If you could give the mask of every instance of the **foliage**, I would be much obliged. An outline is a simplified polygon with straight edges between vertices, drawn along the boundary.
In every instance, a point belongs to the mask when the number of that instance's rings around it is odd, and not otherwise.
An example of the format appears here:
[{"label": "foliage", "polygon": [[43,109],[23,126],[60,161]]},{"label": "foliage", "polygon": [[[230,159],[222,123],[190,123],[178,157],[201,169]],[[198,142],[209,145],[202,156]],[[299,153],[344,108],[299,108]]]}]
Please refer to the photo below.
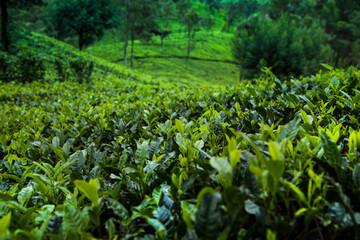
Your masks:
[{"label": "foliage", "polygon": [[67,36],[76,35],[78,36],[78,45],[80,50],[94,42],[95,38],[100,38],[103,34],[105,29],[113,27],[115,23],[115,11],[112,5],[112,0],[71,0],[67,1],[61,0],[55,0],[55,6],[51,13],[54,26],[58,33],[58,37],[62,39]]},{"label": "foliage", "polygon": [[207,6],[208,4],[209,9],[211,13],[214,13],[215,9],[218,10],[219,10],[221,1],[219,0],[200,0],[200,2],[204,2]]},{"label": "foliage", "polygon": [[197,26],[201,20],[200,16],[199,16],[195,10],[195,9],[192,8],[186,13],[182,20],[182,22],[187,28],[188,42],[188,46],[187,57],[189,60],[191,49],[191,38],[194,37],[196,25]]},{"label": "foliage", "polygon": [[[162,44],[160,37],[153,37],[151,42],[145,46],[139,41],[135,41],[135,58],[134,69],[140,72],[152,75],[155,81],[162,81],[166,79],[174,82],[187,84],[191,83],[224,85],[227,84],[234,84],[238,82],[238,66],[231,53],[232,34],[215,32],[211,33],[204,31],[200,31],[192,38],[191,49],[191,56],[189,60],[186,60],[187,56],[187,39],[183,35],[179,35],[176,30],[167,37],[162,50],[158,47]],[[118,65],[123,61],[123,53],[119,51],[114,51],[114,49],[121,49],[125,42],[114,40],[114,35],[106,34],[102,42],[96,42],[94,46],[90,49],[86,49],[87,53],[114,63]]]},{"label": "foliage", "polygon": [[[146,75],[132,72],[117,65],[82,53],[78,51],[71,46],[45,36],[27,31],[17,31],[18,40],[14,46],[14,55],[4,53],[0,53],[0,63],[1,61],[0,73],[1,81],[7,82],[12,81],[25,82],[43,79],[49,81],[57,80],[60,81],[67,81],[65,80],[75,81],[79,83],[84,82],[89,82],[93,74],[96,73],[98,78],[104,79],[117,77],[137,79],[140,82],[149,78]],[[23,63],[26,67],[22,67]],[[141,75],[141,80],[138,78]]]},{"label": "foliage", "polygon": [[241,0],[239,1],[226,3],[226,7],[227,15],[226,14],[227,22],[227,28],[229,31],[229,27],[235,23],[235,24],[239,24],[240,23],[242,19],[246,19],[259,10],[259,4],[257,0]]},{"label": "foliage", "polygon": [[316,11],[316,6],[318,1],[304,0],[306,1],[300,0],[272,0],[267,3],[267,6],[269,14],[273,19],[278,19],[282,16],[286,14],[293,14],[298,15],[303,17],[307,15],[313,15],[313,11]]},{"label": "foliage", "polygon": [[360,65],[360,57],[358,49],[360,49],[360,43],[359,39],[360,35],[360,30],[359,26],[360,22],[360,5],[353,1],[341,1],[337,0],[335,1],[328,1],[323,5],[319,4],[322,8],[319,14],[320,18],[323,22],[325,31],[329,34],[330,38],[329,42],[336,53],[334,57],[333,62],[339,66]]},{"label": "foliage", "polygon": [[9,17],[8,10],[10,7],[21,8],[27,7],[33,5],[39,5],[43,4],[43,0],[2,0],[0,5],[1,13],[1,40],[3,51],[6,52],[9,50],[9,46],[11,43],[9,36],[8,29],[9,21]]},{"label": "foliage", "polygon": [[201,24],[200,25],[204,27],[207,31],[211,31],[215,24],[215,20],[211,17],[210,16],[205,18],[204,17],[201,21]]},{"label": "foliage", "polygon": [[179,35],[181,32],[181,24],[184,20],[184,18],[186,14],[192,6],[190,0],[179,0],[176,5],[176,9],[178,14],[179,28]]},{"label": "foliage", "polygon": [[246,22],[239,26],[235,37],[233,50],[234,56],[239,62],[242,70],[246,72],[247,76],[253,76],[261,71],[259,70],[264,67],[271,67],[276,75],[295,76],[312,74],[316,71],[317,65],[321,62],[325,62],[329,56],[329,48],[325,42],[325,35],[318,24],[314,23],[307,27],[302,27],[298,25],[299,19],[292,16],[283,16],[278,21],[274,21],[268,18],[254,17],[250,19]]},{"label": "foliage", "polygon": [[21,74],[21,81],[24,82],[30,82],[34,81],[41,80],[43,79],[45,75],[45,71],[44,60],[41,55],[40,53],[34,52],[22,52],[18,55],[19,59],[19,62],[20,66],[19,70]]},{"label": "foliage", "polygon": [[[130,59],[131,57],[130,67],[133,68],[134,56],[134,42],[136,39],[140,40],[145,43],[147,43],[150,41],[154,31],[157,31],[158,27],[156,19],[158,13],[163,19],[165,16],[165,7],[163,2],[155,2],[148,0],[120,0],[120,2],[123,6],[123,11],[125,16],[125,30],[124,59],[124,65],[127,66],[127,55],[128,41],[131,40],[131,52]],[[165,35],[161,34],[162,38]],[[160,31],[164,32],[163,29]]]},{"label": "foliage", "polygon": [[164,40],[171,32],[169,29],[169,21],[174,13],[175,11],[172,0],[162,0],[157,4],[159,4],[158,15],[159,19],[161,22],[161,30],[157,32],[159,33],[156,35],[160,35],[161,41],[161,48],[162,50]]},{"label": "foliage", "polygon": [[[322,235],[324,239],[359,236],[358,225],[360,210],[358,203],[360,139],[359,126],[359,69],[338,70],[323,64],[327,70],[310,77],[279,81],[267,68],[255,85],[245,81],[233,86],[199,87],[144,80],[145,75],[121,75],[114,66],[114,73],[103,79],[101,70],[112,65],[103,63],[98,58],[86,57],[95,63],[91,84],[80,84],[70,81],[50,83],[37,81],[25,84],[1,83],[0,94],[1,107],[0,134],[0,190],[0,233],[2,239],[18,239],[149,238],[231,239],[236,238],[314,238]],[[45,37],[34,46],[43,53],[60,51],[63,55],[54,57],[81,54]],[[48,56],[46,64],[51,70],[51,60]],[[58,77],[50,72],[47,77]],[[29,41],[37,35],[28,35]]]},{"label": "foliage", "polygon": [[330,0],[323,1],[319,0],[314,1],[310,0],[301,1],[299,0],[274,0],[267,3],[268,14],[274,19],[278,19],[285,14],[294,14],[306,19],[307,15],[320,21],[322,29],[325,31],[328,36],[327,43],[329,43],[334,51],[331,61],[338,66],[343,66],[356,65],[360,64],[359,57],[357,49],[360,49],[360,42],[358,41],[360,34],[359,24],[360,18],[360,6],[356,1]]},{"label": "foliage", "polygon": [[[16,45],[18,56],[0,54],[0,61],[7,63],[7,67],[1,66],[1,73],[8,73],[8,67],[14,60],[17,65],[22,57],[40,57],[45,71],[44,81],[18,82],[0,82],[0,239],[240,239],[360,239],[360,207],[358,203],[360,199],[360,122],[360,72],[359,68],[338,69],[326,64],[321,64],[324,70],[310,76],[278,79],[269,68],[262,68],[263,74],[257,79],[224,86],[214,86],[204,83],[175,84],[168,80],[153,79],[147,75],[141,74],[78,51],[68,45],[38,34],[22,31]],[[226,40],[226,35],[199,34],[199,42]],[[295,22],[286,23],[285,18],[279,20],[281,26],[296,26]],[[211,56],[213,52],[205,53],[198,50],[197,56]],[[270,20],[264,19],[265,27],[269,27]],[[224,49],[217,46],[212,50],[220,52]],[[227,54],[219,54],[221,59],[228,59]],[[301,29],[306,34],[309,28]]]},{"label": "foliage", "polygon": [[1,80],[6,81],[6,82],[14,80],[16,77],[16,68],[15,68],[17,60],[16,57],[14,57],[3,52],[0,52],[0,76]]},{"label": "foliage", "polygon": [[129,21],[131,34],[132,38],[142,40],[146,42],[150,40],[152,35],[150,30],[157,29],[156,17],[157,11],[157,4],[152,1],[148,0],[135,0],[130,2],[129,9],[130,15],[130,19]]},{"label": "foliage", "polygon": [[82,83],[89,83],[94,67],[94,63],[83,58],[75,58],[77,59],[72,59],[70,62],[70,67],[74,74],[77,80],[77,82]]},{"label": "foliage", "polygon": [[34,81],[43,80],[45,75],[45,71],[44,60],[40,54],[36,52],[19,52],[16,56],[10,55],[5,54],[7,53],[1,53],[0,57],[1,67],[0,74],[3,81],[7,82],[16,80],[22,82],[30,82]]}]

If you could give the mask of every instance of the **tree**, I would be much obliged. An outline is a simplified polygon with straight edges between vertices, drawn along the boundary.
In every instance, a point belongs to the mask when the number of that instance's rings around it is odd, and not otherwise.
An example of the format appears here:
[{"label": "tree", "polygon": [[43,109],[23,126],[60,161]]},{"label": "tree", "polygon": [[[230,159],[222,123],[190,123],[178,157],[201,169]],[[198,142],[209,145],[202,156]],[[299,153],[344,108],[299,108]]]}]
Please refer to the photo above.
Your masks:
[{"label": "tree", "polygon": [[298,15],[303,17],[307,15],[312,16],[314,15],[313,9],[315,9],[316,3],[316,1],[312,0],[272,0],[268,2],[267,1],[267,6],[270,17],[274,19],[279,19],[282,15],[287,14],[293,14]]},{"label": "tree", "polygon": [[181,22],[183,22],[186,14],[189,10],[191,8],[192,4],[190,1],[191,0],[179,0],[176,5],[177,13],[178,13],[179,29],[179,34],[181,34]]},{"label": "tree", "polygon": [[360,5],[358,1],[344,0],[327,0],[326,2],[320,1],[318,2],[318,6],[319,11],[318,15],[323,24],[325,30],[329,37],[329,42],[332,48],[336,53],[333,64],[340,66],[340,67],[360,64],[360,52],[358,51],[360,48]]},{"label": "tree", "polygon": [[215,21],[213,17],[212,16],[208,16],[204,18],[201,21],[201,26],[205,28],[207,31],[211,31],[211,30],[215,25]]},{"label": "tree", "polygon": [[122,0],[122,2],[124,5],[125,18],[125,22],[126,30],[125,35],[124,52],[124,65],[126,68],[127,64],[127,51],[129,38],[130,30],[130,0]]},{"label": "tree", "polygon": [[257,0],[240,0],[236,2],[230,2],[226,3],[226,7],[227,15],[226,14],[227,20],[227,27],[229,28],[232,24],[238,20],[240,19],[238,18],[246,19],[259,10],[260,5],[259,4]]},{"label": "tree", "polygon": [[126,26],[126,33],[124,48],[124,65],[127,66],[127,53],[128,41],[131,40],[131,58],[130,67],[133,68],[134,56],[134,43],[135,39],[146,41],[150,40],[153,35],[153,31],[158,28],[156,20],[158,16],[158,2],[154,2],[151,0],[122,0],[124,10],[126,17],[125,28]]},{"label": "tree", "polygon": [[102,37],[105,29],[113,27],[116,21],[115,14],[115,10],[111,0],[55,0],[55,7],[52,13],[52,18],[55,28],[58,32],[58,37],[61,39],[68,36],[76,35],[78,38],[78,46],[81,51],[83,47],[91,44],[98,38]]},{"label": "tree", "polygon": [[327,61],[329,56],[330,48],[326,43],[325,38],[325,33],[316,22],[308,27],[299,26],[299,18],[284,15],[276,21],[269,18],[260,19],[260,17],[253,17],[246,22],[239,26],[234,39],[233,52],[234,57],[239,61],[240,67],[240,79],[246,74],[248,75],[244,77],[253,77],[264,67],[272,67],[275,74],[279,76],[295,76],[312,74],[318,69],[319,63]]},{"label": "tree", "polygon": [[194,29],[201,19],[197,13],[196,13],[195,9],[191,8],[186,14],[183,20],[184,26],[185,24],[187,28],[188,38],[188,44],[187,59],[191,58],[190,57],[191,43],[192,34],[194,34]]},{"label": "tree", "polygon": [[210,13],[214,14],[212,13],[214,13],[214,9],[218,9],[216,10],[220,9],[220,4],[221,6],[220,2],[222,1],[216,0],[200,0],[200,2],[207,4],[209,8]]},{"label": "tree", "polygon": [[267,6],[270,17],[274,19],[279,19],[283,14],[292,15],[296,15],[300,16],[304,19],[309,16],[320,21],[322,27],[325,31],[328,38],[328,42],[334,51],[332,64],[343,67],[344,66],[360,64],[360,54],[358,50],[360,47],[360,30],[359,26],[360,22],[360,5],[358,1],[348,0],[272,0],[267,3]]},{"label": "tree", "polygon": [[161,22],[161,32],[160,36],[161,40],[161,49],[162,51],[164,39],[171,33],[171,31],[167,29],[168,25],[168,22],[170,18],[173,14],[174,13],[173,2],[172,0],[159,0],[159,18]]},{"label": "tree", "polygon": [[2,0],[0,1],[1,13],[1,34],[3,51],[6,52],[8,51],[10,43],[11,43],[9,38],[8,27],[9,21],[8,8],[13,7],[18,8],[25,7],[37,4],[43,4],[42,0]]}]

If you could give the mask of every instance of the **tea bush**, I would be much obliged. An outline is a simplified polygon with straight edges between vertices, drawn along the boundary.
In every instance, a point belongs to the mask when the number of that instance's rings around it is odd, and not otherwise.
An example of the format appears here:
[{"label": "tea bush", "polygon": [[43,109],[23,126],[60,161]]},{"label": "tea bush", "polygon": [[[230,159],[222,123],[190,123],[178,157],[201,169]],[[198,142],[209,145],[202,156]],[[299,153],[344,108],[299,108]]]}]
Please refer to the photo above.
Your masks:
[{"label": "tea bush", "polygon": [[125,77],[130,76],[137,79],[139,82],[149,78],[144,74],[140,74],[129,70],[115,64],[112,64],[104,60],[87,55],[80,52],[69,45],[60,42],[48,37],[24,30],[17,33],[19,39],[13,48],[12,55],[3,53],[0,56],[1,65],[0,74],[2,81],[9,81],[28,82],[45,79],[49,81],[59,80],[60,82],[68,80],[75,81],[79,83],[87,83],[91,81],[91,76],[95,73],[101,73],[103,79],[110,75],[118,77]]},{"label": "tea bush", "polygon": [[34,82],[25,84],[0,83],[0,179],[0,239],[82,239],[86,238],[109,239],[119,238],[140,239],[199,239],[280,239],[315,239],[359,238],[360,134],[359,126],[360,70],[353,68],[345,70],[333,70],[304,78],[279,81],[268,69],[255,84],[243,82],[235,86],[211,87],[195,87],[163,83],[159,84],[140,82],[135,78],[97,80],[99,75],[96,71],[91,85],[81,84],[72,81],[49,83]]},{"label": "tea bush", "polygon": [[16,67],[15,69],[16,64],[16,60],[14,57],[3,52],[0,52],[0,80],[3,81],[8,82],[16,79]]},{"label": "tea bush", "polygon": [[17,66],[16,67],[20,74],[18,80],[23,83],[36,81],[43,80],[45,75],[46,70],[43,57],[42,58],[41,53],[35,52],[25,51],[27,52],[19,52],[16,57],[18,58]]},{"label": "tea bush", "polygon": [[54,64],[54,68],[56,73],[58,77],[57,76],[58,81],[63,82],[69,79],[70,74],[69,65],[68,67],[68,62],[63,59],[59,58],[60,59],[55,59]]},{"label": "tea bush", "polygon": [[86,59],[79,57],[78,58],[74,58],[70,60],[70,67],[77,82],[82,83],[88,83],[90,82],[92,73],[94,69],[94,63],[91,61],[87,61]]},{"label": "tea bush", "polygon": [[0,71],[0,75],[2,80],[6,82],[13,81],[15,80],[23,83],[35,81],[43,80],[45,73],[44,59],[42,58],[40,54],[29,52],[22,52],[15,55],[9,55],[5,53],[1,52],[0,55],[0,65],[1,63]]}]

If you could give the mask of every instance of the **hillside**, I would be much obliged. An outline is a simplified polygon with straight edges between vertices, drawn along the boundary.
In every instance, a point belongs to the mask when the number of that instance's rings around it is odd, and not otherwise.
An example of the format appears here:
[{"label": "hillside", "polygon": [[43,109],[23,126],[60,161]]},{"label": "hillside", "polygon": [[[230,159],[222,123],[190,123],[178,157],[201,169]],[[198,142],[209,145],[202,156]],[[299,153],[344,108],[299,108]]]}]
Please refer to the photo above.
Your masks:
[{"label": "hillside", "polygon": [[[135,41],[134,52],[135,59],[134,64],[134,69],[144,73],[150,74],[156,79],[188,84],[210,84],[221,85],[237,83],[239,78],[239,72],[237,64],[232,55],[232,42],[233,34],[220,32],[225,24],[224,18],[225,10],[216,10],[213,15],[214,25],[211,31],[206,31],[201,27],[192,40],[191,51],[191,57],[187,61],[187,47],[188,41],[186,28],[182,25],[182,34],[179,33],[179,23],[174,17],[170,22],[170,26],[171,34],[165,39],[163,48],[161,48],[160,37],[153,37],[151,41],[147,43],[143,43],[139,41]],[[123,33],[116,31],[109,31],[103,39],[97,42],[91,47],[86,49],[87,53],[120,65],[123,65],[123,50],[124,42],[119,41],[119,36]],[[201,18],[205,18],[209,16],[209,10],[203,3],[193,2],[193,6]],[[131,57],[128,56],[128,63]]]},{"label": "hillside", "polygon": [[[48,81],[52,82],[58,78],[56,71],[56,62],[63,64],[64,71],[70,74],[69,64],[78,60],[94,64],[93,78],[100,80],[99,78],[104,79],[121,79],[125,82],[130,81],[138,84],[145,83],[153,83],[154,81],[151,75],[126,68],[121,65],[112,63],[106,60],[81,52],[76,48],[70,45],[46,36],[25,30],[23,30],[18,32],[18,36],[19,40],[16,46],[16,48],[20,55],[24,55],[29,54],[37,57],[45,63],[47,70],[46,72]],[[157,81],[157,85],[161,82]]]},{"label": "hillside", "polygon": [[[182,25],[182,33],[179,35],[179,22],[175,13],[169,21],[169,25],[167,28],[171,30],[171,34],[166,38],[163,49],[160,48],[160,37],[153,37],[149,43],[142,43],[139,41],[135,41],[134,53],[135,57],[134,70],[146,75],[151,75],[155,81],[166,81],[190,84],[211,84],[220,85],[237,83],[239,78],[239,72],[238,65],[232,55],[232,42],[233,34],[220,32],[226,24],[224,20],[225,10],[220,9],[214,12],[211,16],[215,23],[210,32],[199,26],[192,43],[191,59],[186,60],[188,38],[185,31],[186,27]],[[123,49],[124,43],[122,39],[123,32],[118,26],[114,29],[108,30],[103,38],[91,46],[84,50],[84,52],[112,63],[122,69],[123,63]],[[209,8],[202,3],[192,2],[193,6],[201,18],[205,18],[210,16]],[[41,32],[44,31],[38,25],[27,22],[26,11],[23,16],[19,13],[19,18],[26,22],[26,24],[17,23],[20,26],[25,26]],[[77,40],[72,38],[66,38],[68,43],[74,44]],[[36,9],[40,14],[44,15],[45,8]],[[128,51],[130,53],[130,45]]]},{"label": "hillside", "polygon": [[[173,18],[170,27],[172,31],[161,50],[159,38],[154,37],[147,43],[135,42],[135,69],[123,66],[123,37],[119,28],[105,31],[106,25],[100,25],[96,30],[105,32],[105,36],[82,52],[70,45],[47,36],[18,28],[9,30],[14,41],[2,43],[0,54],[0,240],[143,240],[192,239],[221,240],[332,239],[360,239],[360,66],[341,69],[314,59],[302,68],[322,66],[315,74],[296,77],[274,73],[276,68],[266,67],[267,60],[280,59],[285,69],[292,63],[304,64],[306,57],[295,54],[307,52],[318,43],[301,29],[292,19],[290,35],[282,30],[289,26],[288,15],[277,20],[255,16],[246,24],[235,42],[232,34],[219,32],[224,23],[222,10],[213,14],[217,20],[213,31],[199,28],[195,35],[190,59],[186,59],[187,40],[183,32],[178,34],[179,23]],[[88,0],[60,1],[51,7],[70,6],[85,14],[87,9],[93,11],[94,19],[80,17],[80,26],[84,21],[101,20],[102,9],[95,8],[112,1]],[[257,66],[251,70],[262,69],[254,78],[239,81],[239,68],[231,52],[233,42]],[[15,11],[34,1],[9,1]],[[208,13],[203,4],[194,1],[193,5],[203,17]],[[153,0],[139,0],[145,14],[152,6]],[[315,34],[324,30],[315,26],[310,33]],[[75,35],[66,39],[73,42]],[[189,9],[188,14],[194,16],[194,12]],[[43,14],[48,10],[40,8]],[[0,7],[4,10],[4,0]],[[63,10],[59,14],[70,13]]]},{"label": "hillside", "polygon": [[[160,39],[155,37],[149,44],[143,44],[139,41],[135,41],[134,52],[135,59],[134,64],[134,69],[145,73],[152,74],[155,79],[166,79],[172,82],[186,83],[225,84],[232,84],[238,82],[239,70],[231,54],[231,43],[232,35],[226,33],[214,32],[210,33],[206,32],[197,32],[193,41],[193,49],[189,60],[186,59],[187,49],[187,40],[183,34],[173,33],[166,40],[162,50],[160,46]],[[115,36],[108,34],[104,40],[96,43],[93,47],[86,49],[86,53],[102,58],[119,65],[123,65],[123,47],[124,43],[117,41]]]},{"label": "hillside", "polygon": [[358,159],[360,143],[359,120],[359,87],[360,71],[353,68],[346,70],[333,70],[310,77],[279,81],[268,71],[254,84],[245,82],[224,86],[208,86],[185,85],[154,81],[146,75],[137,73],[99,59],[82,54],[67,45],[37,34],[28,34],[27,40],[35,40],[31,45],[22,44],[23,51],[36,49],[48,58],[47,64],[51,64],[53,58],[76,58],[81,56],[97,65],[90,82],[78,83],[74,77],[59,83],[57,74],[49,66],[46,81],[21,84],[0,82],[0,178],[0,213],[1,239],[113,239],[119,238],[142,239],[171,239],[175,237],[189,239],[218,239],[221,235],[224,239],[279,238],[294,238],[302,235],[305,239],[317,237],[320,230],[325,239],[359,236],[357,225],[360,212],[358,195],[360,166]]}]

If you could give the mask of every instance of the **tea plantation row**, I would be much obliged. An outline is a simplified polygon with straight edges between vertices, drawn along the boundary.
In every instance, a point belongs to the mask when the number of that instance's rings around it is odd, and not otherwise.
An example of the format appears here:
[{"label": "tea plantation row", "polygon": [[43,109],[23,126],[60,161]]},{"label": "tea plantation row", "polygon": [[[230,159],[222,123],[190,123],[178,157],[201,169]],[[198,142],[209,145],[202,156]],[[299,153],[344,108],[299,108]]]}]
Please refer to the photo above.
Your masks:
[{"label": "tea plantation row", "polygon": [[0,83],[0,239],[199,239],[314,239],[359,238],[360,210],[360,159],[359,155],[360,135],[359,127],[360,111],[360,71],[350,67],[347,71],[334,70],[311,77],[280,82],[266,69],[263,77],[253,84],[244,82],[236,86],[212,87],[189,87],[164,83],[150,84],[111,79],[94,80],[91,84],[80,84],[67,81],[50,84],[42,82],[21,84],[11,83]]}]

